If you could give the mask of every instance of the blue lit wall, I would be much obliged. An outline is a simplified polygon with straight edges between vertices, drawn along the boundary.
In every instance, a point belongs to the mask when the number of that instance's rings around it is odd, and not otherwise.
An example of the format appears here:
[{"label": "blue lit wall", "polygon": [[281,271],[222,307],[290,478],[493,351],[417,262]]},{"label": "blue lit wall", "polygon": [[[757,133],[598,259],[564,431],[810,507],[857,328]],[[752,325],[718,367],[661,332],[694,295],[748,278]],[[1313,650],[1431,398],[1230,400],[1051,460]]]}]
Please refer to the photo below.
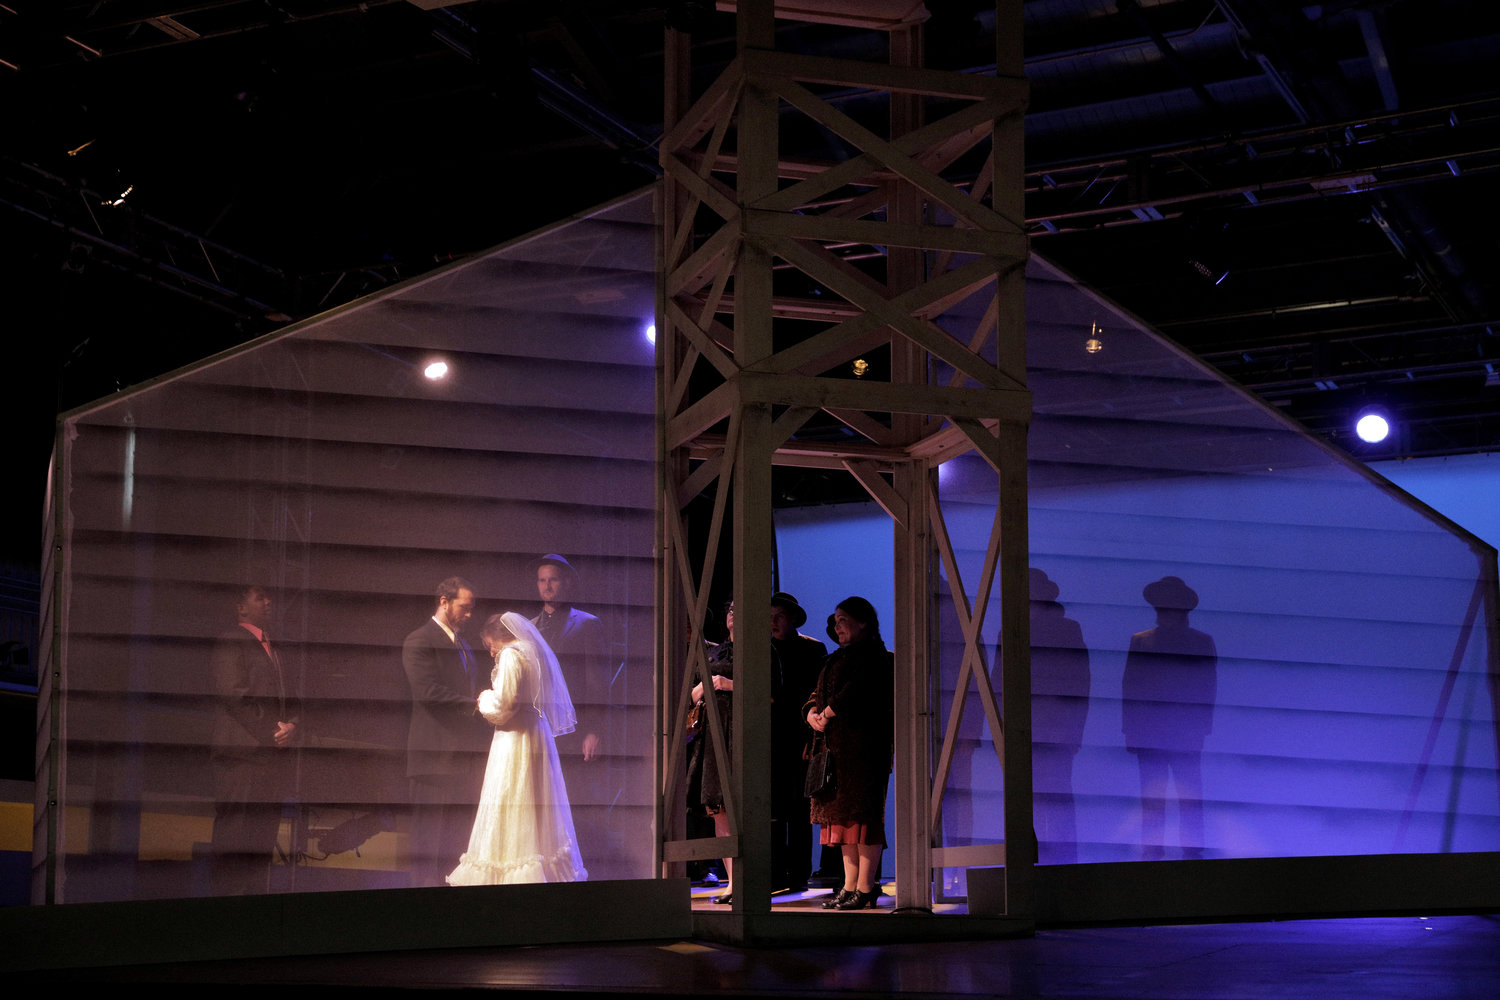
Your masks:
[{"label": "blue lit wall", "polygon": [[1500,452],[1492,453],[1370,463],[1373,469],[1415,497],[1494,546],[1500,547]]},{"label": "blue lit wall", "polygon": [[[1031,505],[1032,564],[1048,573],[1068,618],[1078,623],[1088,654],[1086,721],[1070,774],[1054,765],[1068,748],[1038,747],[1037,820],[1043,862],[1126,860],[1154,857],[1242,857],[1500,850],[1494,692],[1486,670],[1483,614],[1474,615],[1478,562],[1465,540],[1447,534],[1359,476],[1323,469],[1316,475],[1200,477],[1036,492]],[[1144,585],[1168,575],[1181,577],[1200,597],[1190,627],[1211,636],[1218,652],[1216,693],[1201,754],[1203,833],[1184,839],[1181,788],[1165,787],[1165,827],[1148,837],[1143,829],[1141,772],[1122,731],[1122,687],[1132,635],[1154,627],[1156,614],[1141,595]],[[855,505],[782,512],[777,520],[783,587],[794,587],[811,610],[851,590],[889,590],[891,527],[877,507]],[[1001,777],[988,732],[973,705],[945,802],[945,843],[981,842],[999,838]],[[944,476],[945,508],[967,583],[977,570],[994,509],[961,485],[968,468]],[[1038,739],[1068,696],[1034,669]],[[946,705],[961,647],[950,613],[939,616]],[[1166,693],[1159,720],[1202,711]],[[993,652],[998,623],[998,600],[984,631]]]}]

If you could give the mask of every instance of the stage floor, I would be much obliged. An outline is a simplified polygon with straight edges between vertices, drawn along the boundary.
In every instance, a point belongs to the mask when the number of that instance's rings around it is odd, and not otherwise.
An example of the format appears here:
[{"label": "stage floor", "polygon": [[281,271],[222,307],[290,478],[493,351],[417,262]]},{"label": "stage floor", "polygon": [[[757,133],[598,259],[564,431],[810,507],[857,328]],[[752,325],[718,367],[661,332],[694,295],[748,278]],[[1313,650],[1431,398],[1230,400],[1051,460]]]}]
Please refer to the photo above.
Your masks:
[{"label": "stage floor", "polygon": [[149,984],[169,993],[201,992],[204,986],[306,991],[499,989],[529,994],[573,992],[786,997],[817,996],[1092,998],[1096,1000],[1376,1000],[1493,1000],[1500,995],[1500,915],[1469,915],[1045,930],[1027,939],[865,946],[744,949],[691,941],[533,946],[234,961],[41,972],[10,978],[35,986],[96,983]]}]

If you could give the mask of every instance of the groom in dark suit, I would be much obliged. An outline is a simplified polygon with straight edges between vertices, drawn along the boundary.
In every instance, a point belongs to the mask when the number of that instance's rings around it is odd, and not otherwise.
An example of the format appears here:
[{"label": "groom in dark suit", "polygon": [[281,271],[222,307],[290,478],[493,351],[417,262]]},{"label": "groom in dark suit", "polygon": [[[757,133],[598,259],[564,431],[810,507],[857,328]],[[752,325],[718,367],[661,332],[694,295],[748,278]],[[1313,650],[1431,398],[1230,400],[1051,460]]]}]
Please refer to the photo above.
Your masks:
[{"label": "groom in dark suit", "polygon": [[238,625],[219,636],[212,651],[211,670],[217,702],[212,755],[215,795],[215,816],[212,836],[214,893],[221,896],[266,891],[267,866],[277,840],[284,801],[295,785],[293,753],[300,713],[295,693],[265,630],[270,623],[272,600],[261,586],[248,586],[242,589],[236,606]]},{"label": "groom in dark suit", "polygon": [[437,607],[432,618],[407,636],[401,656],[413,699],[408,741],[408,773],[411,797],[411,876],[413,885],[442,885],[466,848],[480,795],[485,757],[493,730],[477,712],[477,693],[489,683],[489,670],[459,633],[474,611],[475,598],[472,587],[464,580],[454,576],[437,585]]}]

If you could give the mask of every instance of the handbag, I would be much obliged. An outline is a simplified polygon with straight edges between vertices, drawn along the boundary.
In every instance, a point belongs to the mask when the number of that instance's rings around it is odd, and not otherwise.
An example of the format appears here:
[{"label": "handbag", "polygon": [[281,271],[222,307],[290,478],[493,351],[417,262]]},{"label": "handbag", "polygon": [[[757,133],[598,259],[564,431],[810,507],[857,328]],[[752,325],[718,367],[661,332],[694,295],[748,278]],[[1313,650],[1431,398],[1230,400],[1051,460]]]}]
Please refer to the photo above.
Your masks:
[{"label": "handbag", "polygon": [[832,797],[836,792],[836,773],[834,752],[827,747],[823,734],[819,733],[814,735],[814,739],[808,759],[808,763],[804,786],[804,796],[813,799],[824,799]]},{"label": "handbag", "polygon": [[703,701],[698,701],[690,708],[687,714],[685,724],[685,732],[688,742],[692,741],[698,733],[702,724]]}]

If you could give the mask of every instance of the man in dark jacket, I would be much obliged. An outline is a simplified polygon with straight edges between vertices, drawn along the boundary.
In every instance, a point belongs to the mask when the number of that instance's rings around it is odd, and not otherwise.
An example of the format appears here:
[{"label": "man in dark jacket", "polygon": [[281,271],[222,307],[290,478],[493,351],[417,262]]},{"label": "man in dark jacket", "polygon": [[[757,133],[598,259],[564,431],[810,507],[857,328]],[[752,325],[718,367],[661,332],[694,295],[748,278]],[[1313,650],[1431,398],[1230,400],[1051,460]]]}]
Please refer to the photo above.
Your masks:
[{"label": "man in dark jacket", "polygon": [[802,707],[813,691],[827,651],[822,641],[797,633],[808,617],[793,595],[779,591],[771,597],[772,691],[772,856],[774,888],[805,889],[811,873],[812,826],[809,817],[808,799],[803,794],[806,765],[802,755],[808,739]]},{"label": "man in dark jacket", "polygon": [[486,755],[493,730],[477,712],[477,694],[489,681],[489,667],[459,634],[473,612],[476,597],[470,584],[454,576],[437,585],[435,615],[408,635],[402,647],[402,662],[411,690],[413,703],[408,738],[408,774],[411,797],[410,866],[412,885],[442,885],[466,848],[480,794]]},{"label": "man in dark jacket", "polygon": [[609,877],[613,860],[606,857],[608,804],[614,801],[617,789],[610,788],[605,768],[612,675],[603,621],[573,605],[580,589],[578,571],[559,553],[546,553],[527,564],[543,606],[532,622],[556,655],[577,714],[576,732],[557,738],[556,745],[570,799],[578,844],[585,863],[596,877]]},{"label": "man in dark jacket", "polygon": [[218,896],[266,891],[266,867],[275,846],[285,798],[292,792],[295,780],[293,747],[296,741],[300,710],[279,655],[266,631],[272,611],[271,599],[261,586],[243,587],[237,605],[238,626],[218,636],[211,656],[211,670],[217,702],[212,757],[216,801],[213,832],[214,890]]}]

